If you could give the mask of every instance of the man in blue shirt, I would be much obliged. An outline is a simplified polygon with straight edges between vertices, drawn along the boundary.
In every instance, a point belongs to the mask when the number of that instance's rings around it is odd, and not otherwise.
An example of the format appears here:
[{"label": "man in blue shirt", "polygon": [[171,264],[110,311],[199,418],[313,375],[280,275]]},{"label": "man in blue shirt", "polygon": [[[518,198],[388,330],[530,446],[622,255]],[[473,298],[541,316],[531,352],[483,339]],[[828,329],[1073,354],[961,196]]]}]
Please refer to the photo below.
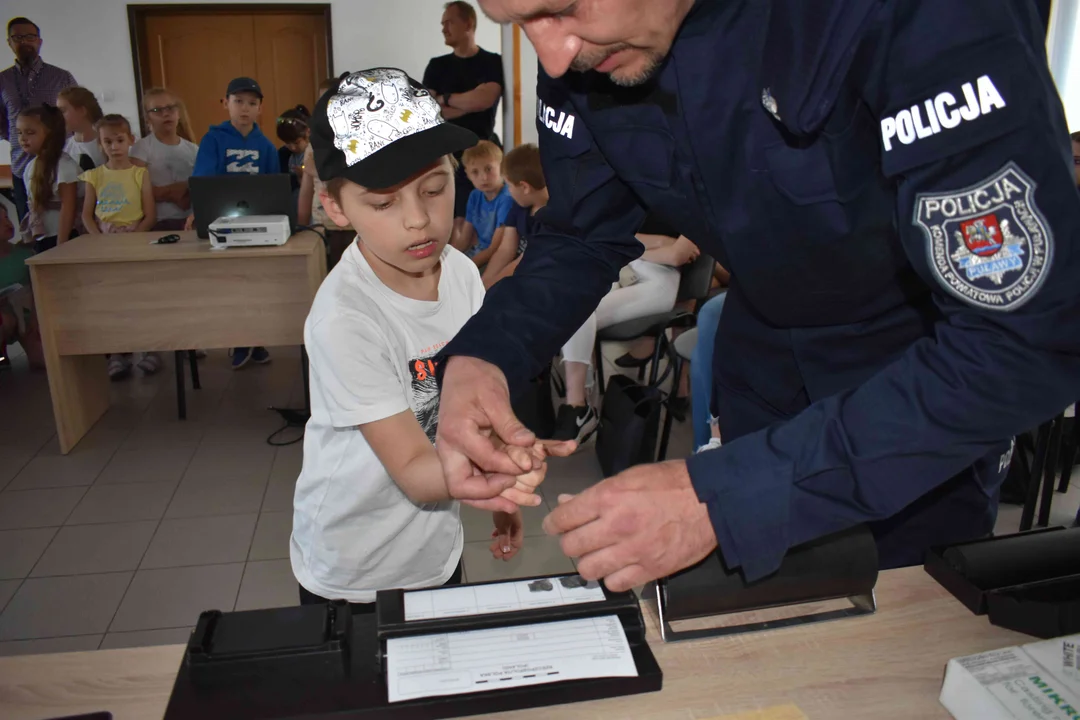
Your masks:
[{"label": "man in blue shirt", "polygon": [[551,197],[529,251],[514,276],[493,287],[483,308],[446,348],[438,447],[453,495],[493,506],[517,467],[484,436],[488,430],[514,445],[532,441],[508,409],[510,392],[531,377],[596,306],[623,264],[642,253],[632,234],[649,210],[695,241],[733,273],[714,353],[714,403],[725,445],[685,460],[635,467],[560,504],[544,523],[585,575],[619,591],[692,565],[715,551],[752,581],[774,572],[789,548],[857,524],[870,523],[884,568],[920,562],[926,547],[983,536],[993,530],[1000,484],[1009,462],[1011,437],[1044,421],[1080,395],[1080,211],[1065,120],[1044,56],[1044,30],[1032,0],[773,0],[768,4],[749,0],[482,0],[493,21],[521,23],[537,50],[541,65],[537,124]]}]

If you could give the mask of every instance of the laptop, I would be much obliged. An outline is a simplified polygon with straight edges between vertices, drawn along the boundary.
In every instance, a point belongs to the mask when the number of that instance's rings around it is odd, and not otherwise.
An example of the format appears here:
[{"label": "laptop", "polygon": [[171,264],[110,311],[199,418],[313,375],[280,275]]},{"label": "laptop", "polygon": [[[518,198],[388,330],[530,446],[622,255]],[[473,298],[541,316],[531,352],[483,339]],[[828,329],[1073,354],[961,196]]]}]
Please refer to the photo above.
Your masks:
[{"label": "laptop", "polygon": [[289,216],[290,230],[295,231],[297,224],[296,217],[297,205],[291,189],[289,174],[254,175],[250,174],[232,174],[189,178],[189,188],[196,229],[199,238],[209,239],[209,225],[220,217],[231,217],[257,215],[285,215]]}]

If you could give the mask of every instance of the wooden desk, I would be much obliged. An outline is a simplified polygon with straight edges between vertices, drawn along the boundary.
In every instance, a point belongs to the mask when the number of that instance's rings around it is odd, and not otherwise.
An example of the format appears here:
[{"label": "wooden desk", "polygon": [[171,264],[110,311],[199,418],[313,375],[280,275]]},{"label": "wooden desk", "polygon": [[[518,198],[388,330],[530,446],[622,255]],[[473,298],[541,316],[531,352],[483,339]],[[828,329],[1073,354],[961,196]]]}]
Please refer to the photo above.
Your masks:
[{"label": "wooden desk", "polygon": [[209,241],[200,241],[194,232],[180,233],[181,241],[171,245],[150,245],[150,241],[167,233],[164,232],[82,236],[29,260],[60,448],[66,454],[107,410],[109,397],[105,353],[159,351],[243,346],[300,345],[303,341],[303,325],[316,292],[326,273],[326,256],[321,238],[313,232],[298,233],[283,246],[211,250]]},{"label": "wooden desk", "polygon": [[[1032,638],[991,626],[985,617],[973,616],[918,567],[882,573],[877,590],[879,610],[874,616],[747,635],[669,645],[661,644],[651,604],[645,606],[650,625],[650,643],[664,673],[664,690],[658,693],[502,714],[498,717],[519,720],[562,720],[566,718],[658,720],[667,719],[691,720],[793,703],[811,720],[871,718],[949,718],[937,701],[946,661],[951,658],[1032,641]],[[0,658],[0,715],[7,720],[28,720],[109,709],[117,720],[150,720],[163,715],[183,650],[181,646],[161,647],[8,658]]]}]

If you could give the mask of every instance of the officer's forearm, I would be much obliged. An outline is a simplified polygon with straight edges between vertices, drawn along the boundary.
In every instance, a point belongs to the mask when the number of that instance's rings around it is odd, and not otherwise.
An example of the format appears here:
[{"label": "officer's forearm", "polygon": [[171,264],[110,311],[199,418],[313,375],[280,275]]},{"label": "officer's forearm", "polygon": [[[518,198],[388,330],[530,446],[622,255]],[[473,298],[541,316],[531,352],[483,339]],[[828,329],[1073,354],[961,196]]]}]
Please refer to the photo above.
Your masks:
[{"label": "officer's forearm", "polygon": [[859,523],[889,518],[1015,435],[1034,427],[1062,410],[1063,398],[1080,397],[1080,357],[1011,345],[988,319],[969,315],[959,324],[940,323],[936,341],[923,340],[858,388],[816,402],[794,418],[688,459],[688,467],[700,499],[708,505],[723,556],[730,567],[741,566],[749,581],[774,572],[788,548]]}]

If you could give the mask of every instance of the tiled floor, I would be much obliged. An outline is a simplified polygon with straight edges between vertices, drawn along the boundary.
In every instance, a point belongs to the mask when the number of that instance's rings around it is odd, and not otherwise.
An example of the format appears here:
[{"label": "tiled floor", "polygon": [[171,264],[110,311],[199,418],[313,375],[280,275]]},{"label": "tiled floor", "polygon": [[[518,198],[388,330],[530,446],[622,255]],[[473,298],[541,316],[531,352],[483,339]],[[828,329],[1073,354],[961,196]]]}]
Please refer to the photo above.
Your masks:
[{"label": "tiled floor", "polygon": [[[301,465],[301,446],[270,447],[265,440],[282,422],[267,406],[302,404],[298,350],[278,347],[271,365],[230,372],[224,352],[214,352],[199,364],[203,390],[188,393],[188,421],[178,422],[171,362],[158,376],[113,384],[111,409],[69,456],[60,455],[55,437],[46,377],[27,372],[24,358],[16,357],[14,371],[0,375],[0,655],[81,650],[182,642],[202,609],[240,610],[296,604],[297,588],[288,560],[293,486]],[[468,580],[477,581],[573,570],[573,565],[539,528],[550,500],[561,492],[576,492],[601,479],[591,446],[571,458],[554,460],[544,487],[545,506],[525,510],[527,542],[521,554],[509,563],[491,559],[489,515],[463,507],[465,533],[464,570]],[[1068,498],[1056,497],[1055,521],[1070,520],[1080,499],[1077,483]],[[682,457],[690,451],[689,427],[676,424],[669,457]],[[1005,508],[998,526],[1003,530],[1016,529],[1020,508]],[[623,349],[612,346],[604,354],[615,358]],[[290,429],[282,439],[298,437]]]},{"label": "tiled floor", "polygon": [[[235,373],[228,369],[226,355],[218,350],[200,363],[201,391],[188,391],[188,421],[178,421],[171,361],[158,376],[113,384],[111,409],[69,455],[62,456],[56,443],[46,376],[27,372],[24,358],[16,356],[14,371],[0,375],[0,572],[0,655],[121,647],[180,642],[204,609],[240,610],[296,604],[297,586],[288,561],[293,487],[301,465],[301,444],[272,448],[265,439],[283,423],[268,405],[300,406],[303,401],[297,348],[276,348],[273,363]],[[464,569],[469,580],[484,580],[573,570],[573,564],[539,528],[549,506],[525,509],[528,540],[521,554],[510,562],[495,561],[489,553],[491,515],[466,507],[462,511],[465,534]],[[553,463],[546,495],[579,490],[601,479],[594,452],[588,448],[573,458]],[[671,454],[687,454],[691,442],[687,427],[676,427]],[[298,438],[297,430],[289,430],[282,439]],[[615,358],[622,350],[613,346],[607,354]]]}]

